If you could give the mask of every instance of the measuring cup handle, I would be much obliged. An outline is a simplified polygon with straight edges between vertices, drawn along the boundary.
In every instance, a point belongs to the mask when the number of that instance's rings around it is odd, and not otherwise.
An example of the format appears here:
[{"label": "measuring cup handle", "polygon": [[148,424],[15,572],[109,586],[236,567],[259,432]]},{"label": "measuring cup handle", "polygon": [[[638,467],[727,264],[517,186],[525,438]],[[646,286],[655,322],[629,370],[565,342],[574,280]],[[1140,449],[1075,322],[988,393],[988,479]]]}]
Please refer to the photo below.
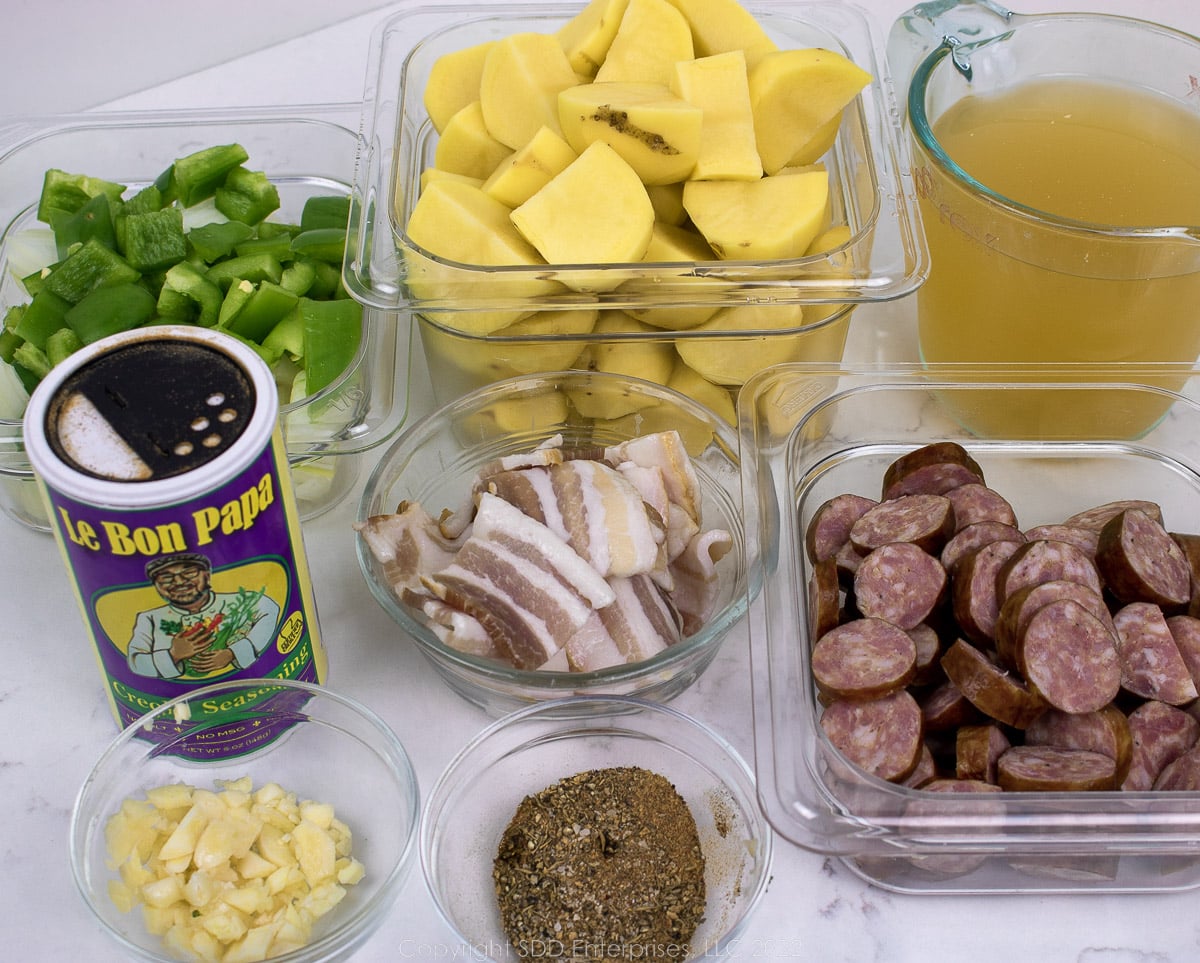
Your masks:
[{"label": "measuring cup handle", "polygon": [[[903,113],[906,109],[910,83],[918,65],[934,51],[944,46],[987,39],[1011,29],[1019,16],[992,0],[933,0],[915,6],[897,18],[890,31],[886,53],[897,101]],[[959,67],[967,73],[970,67],[963,64]]]}]

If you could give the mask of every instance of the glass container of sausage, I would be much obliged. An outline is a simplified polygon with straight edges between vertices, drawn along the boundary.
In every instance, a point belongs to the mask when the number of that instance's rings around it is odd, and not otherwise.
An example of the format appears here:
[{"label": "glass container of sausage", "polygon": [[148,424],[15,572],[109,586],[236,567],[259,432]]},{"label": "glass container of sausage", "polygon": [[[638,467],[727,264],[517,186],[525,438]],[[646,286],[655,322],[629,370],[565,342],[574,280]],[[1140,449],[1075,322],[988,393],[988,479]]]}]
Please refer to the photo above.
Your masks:
[{"label": "glass container of sausage", "polygon": [[[1112,552],[1138,553],[1142,538],[1122,536],[1132,518],[1162,514],[1150,527],[1183,549],[1200,526],[1200,384],[1189,369],[1024,370],[799,364],[774,367],[748,382],[739,402],[747,555],[757,561],[762,590],[749,609],[758,786],[766,816],[784,839],[842,860],[854,873],[887,890],[918,894],[1178,891],[1200,887],[1200,793],[1195,792],[1197,680],[1188,669],[1190,644],[1173,630],[1195,627],[1197,578],[1185,574],[1184,598],[1151,606],[1114,584]],[[1122,521],[1101,525],[1089,553],[1112,624],[1112,652],[1096,647],[1089,664],[1108,673],[1103,708],[1071,703],[1080,685],[1065,667],[1046,677],[1032,618],[983,633],[964,619],[963,563],[949,563],[945,594],[921,623],[937,628],[934,647],[893,679],[885,695],[867,690],[828,633],[836,625],[893,620],[878,608],[871,540],[854,520],[898,497],[932,494],[958,505],[949,492],[921,492],[898,483],[915,461],[970,468],[965,481],[1000,494],[1012,510],[1010,539],[1022,544],[1052,538],[1038,526],[1063,523],[1094,507],[1123,503]],[[1155,620],[1171,624],[1176,675],[1166,687],[1146,689],[1133,640]],[[991,717],[961,667],[968,655],[974,671],[1035,701],[1030,718]],[[817,519],[835,497],[849,494],[859,504],[832,539],[817,540]],[[931,699],[948,682],[966,697],[968,715],[949,727]],[[919,710],[916,739],[903,733],[903,714],[870,716],[880,702],[906,703],[911,696]],[[1111,722],[1110,748],[1078,737],[1081,718]],[[867,718],[883,719],[873,744],[846,732]],[[1070,768],[1080,761],[1104,770],[1103,779],[1089,781]],[[1169,548],[1149,569],[1177,567],[1181,554]],[[981,759],[969,750],[982,732],[991,740]],[[901,575],[902,592],[916,592],[916,577]],[[850,552],[851,560],[825,562],[838,547]],[[1131,615],[1152,609],[1141,630]],[[1001,595],[990,616],[1004,619]]]}]

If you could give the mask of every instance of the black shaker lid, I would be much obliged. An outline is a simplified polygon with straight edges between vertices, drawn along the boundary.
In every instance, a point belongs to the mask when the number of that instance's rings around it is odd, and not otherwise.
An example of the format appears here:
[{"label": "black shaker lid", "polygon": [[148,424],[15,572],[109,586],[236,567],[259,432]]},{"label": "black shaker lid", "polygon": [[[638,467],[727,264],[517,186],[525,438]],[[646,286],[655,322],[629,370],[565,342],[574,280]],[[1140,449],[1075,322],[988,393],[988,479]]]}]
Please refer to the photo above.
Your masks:
[{"label": "black shaker lid", "polygon": [[213,346],[195,341],[149,335],[144,340],[128,343],[90,361],[66,378],[47,408],[45,434],[53,451],[66,463],[82,473],[98,478],[122,481],[151,481],[184,474],[214,461],[243,434],[255,410],[256,394],[251,378],[233,358]]}]

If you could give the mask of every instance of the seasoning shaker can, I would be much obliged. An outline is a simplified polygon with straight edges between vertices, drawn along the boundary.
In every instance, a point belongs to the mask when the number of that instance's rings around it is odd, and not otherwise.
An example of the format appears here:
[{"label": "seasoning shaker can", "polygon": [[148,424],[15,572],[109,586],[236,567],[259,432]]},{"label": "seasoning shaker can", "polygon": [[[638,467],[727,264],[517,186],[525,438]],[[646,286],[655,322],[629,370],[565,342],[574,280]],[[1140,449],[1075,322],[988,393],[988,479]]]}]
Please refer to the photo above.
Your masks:
[{"label": "seasoning shaker can", "polygon": [[[269,366],[245,344],[223,333],[198,327],[163,325],[126,331],[86,346],[55,367],[33,391],[24,419],[24,441],[105,682],[108,702],[121,728],[191,688],[242,677],[255,680],[244,692],[215,703],[189,701],[194,727],[198,710],[213,722],[192,752],[206,756],[237,756],[259,745],[264,734],[238,721],[276,678],[324,683],[327,665],[279,420],[278,392]],[[147,737],[169,739],[179,720],[157,719]]]}]

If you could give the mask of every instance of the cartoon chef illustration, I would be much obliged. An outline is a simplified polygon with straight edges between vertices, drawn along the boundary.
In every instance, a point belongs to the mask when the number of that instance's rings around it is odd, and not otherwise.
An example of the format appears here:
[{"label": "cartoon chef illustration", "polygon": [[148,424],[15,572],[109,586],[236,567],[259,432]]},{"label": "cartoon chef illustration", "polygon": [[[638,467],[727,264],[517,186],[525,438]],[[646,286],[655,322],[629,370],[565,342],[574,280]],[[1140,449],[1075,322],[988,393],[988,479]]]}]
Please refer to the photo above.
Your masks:
[{"label": "cartoon chef illustration", "polygon": [[177,553],[158,557],[145,565],[146,576],[166,604],[138,613],[126,655],[131,670],[139,675],[167,679],[204,676],[232,667],[242,670],[250,666],[275,638],[280,612],[278,604],[263,591],[251,591],[241,588],[235,593],[216,593],[211,586],[211,560],[200,553]]}]

